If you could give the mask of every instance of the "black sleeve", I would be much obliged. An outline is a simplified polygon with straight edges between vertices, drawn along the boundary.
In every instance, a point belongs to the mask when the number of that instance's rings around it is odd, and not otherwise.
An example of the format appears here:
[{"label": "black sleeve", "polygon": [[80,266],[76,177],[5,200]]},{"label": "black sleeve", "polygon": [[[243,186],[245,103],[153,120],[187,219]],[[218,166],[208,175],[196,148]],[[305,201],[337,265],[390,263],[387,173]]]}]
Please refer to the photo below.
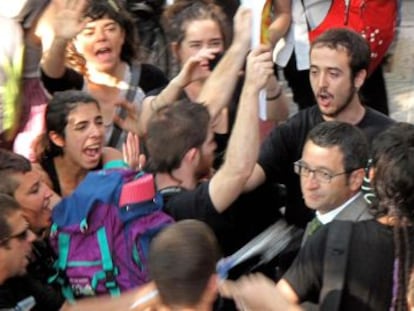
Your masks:
[{"label": "black sleeve", "polygon": [[36,301],[36,306],[34,310],[51,311],[60,310],[65,301],[61,293],[52,287],[46,284],[42,283],[38,280],[28,277],[28,287],[32,293]]},{"label": "black sleeve", "polygon": [[318,106],[313,107],[300,111],[283,124],[274,128],[262,144],[259,156],[258,164],[262,167],[266,175],[267,180],[280,183],[286,183],[286,177],[293,173],[293,162],[297,161],[301,157],[301,153],[308,133],[316,124],[322,122],[322,118],[318,112]]},{"label": "black sleeve", "polygon": [[63,76],[59,78],[52,78],[46,75],[46,73],[41,69],[41,78],[44,86],[49,93],[52,94],[59,91],[63,91],[71,89],[81,90],[83,87],[84,80],[82,75],[71,69],[67,68],[66,69]]},{"label": "black sleeve", "polygon": [[217,212],[211,200],[209,193],[209,182],[203,182],[196,189],[189,191],[183,191],[170,198],[166,204],[165,211],[173,217],[177,221],[185,219],[195,219],[204,222],[212,229],[223,252],[226,256],[230,254],[229,250],[235,250],[231,245],[234,245],[234,237],[233,233],[235,233],[234,224],[229,218],[229,214],[225,212],[221,214]]},{"label": "black sleeve", "polygon": [[292,265],[284,275],[283,279],[289,283],[299,298],[300,302],[308,301],[309,302],[318,303],[320,293],[322,286],[322,278],[324,257],[328,230],[329,225],[326,225],[309,237],[305,244],[299,252],[299,253]]},{"label": "black sleeve", "polygon": [[211,200],[208,189],[209,187],[209,182],[205,182],[198,185],[196,189],[189,191],[183,191],[170,198],[167,203],[166,208],[166,212],[170,214],[175,220],[190,219],[196,219],[207,222],[213,221],[214,222],[220,215],[215,208]]},{"label": "black sleeve", "polygon": [[154,66],[150,64],[142,64],[142,69],[140,81],[139,85],[147,96],[156,95],[164,88],[168,85],[169,81],[165,75],[161,70]]},{"label": "black sleeve", "polygon": [[298,122],[296,122],[298,118],[296,117],[291,119],[286,123],[280,126],[274,128],[264,141],[261,147],[258,163],[264,170],[267,180],[272,182],[285,183],[284,177],[286,177],[288,169],[292,167],[292,163],[298,159],[298,151],[302,149],[299,145],[300,143],[296,137],[297,127]]},{"label": "black sleeve", "polygon": [[6,282],[6,283],[0,286],[0,310],[11,310],[15,307],[19,300],[19,298],[15,297],[15,294],[14,294],[12,289],[9,288],[8,282]]},{"label": "black sleeve", "polygon": [[30,310],[37,311],[56,311],[61,308],[65,300],[56,290],[28,276],[24,276],[22,277],[17,277],[10,279],[0,287],[0,309],[9,308],[14,308],[17,304],[17,303],[30,296],[31,296],[35,299],[36,303],[35,307]]},{"label": "black sleeve", "polygon": [[369,107],[366,107],[366,112],[362,120],[356,126],[361,129],[365,134],[367,138],[370,144],[376,136],[390,126],[396,122],[384,114],[383,114]]}]

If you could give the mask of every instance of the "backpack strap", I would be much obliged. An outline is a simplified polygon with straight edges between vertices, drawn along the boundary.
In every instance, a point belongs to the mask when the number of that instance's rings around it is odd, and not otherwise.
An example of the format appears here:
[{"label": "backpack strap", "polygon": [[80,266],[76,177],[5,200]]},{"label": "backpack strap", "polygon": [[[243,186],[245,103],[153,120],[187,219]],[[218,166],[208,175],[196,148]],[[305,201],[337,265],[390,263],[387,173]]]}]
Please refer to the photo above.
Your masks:
[{"label": "backpack strap", "polygon": [[353,222],[347,221],[338,221],[329,227],[326,246],[324,259],[322,288],[319,299],[320,305],[320,310],[324,310],[335,311],[340,310],[341,301],[343,290],[347,266],[347,262],[349,254],[350,239],[352,234]]},{"label": "backpack strap", "polygon": [[55,264],[56,274],[48,279],[48,283],[52,283],[54,282],[58,283],[61,287],[62,293],[65,298],[70,302],[74,302],[75,300],[73,292],[70,284],[65,272],[67,268],[69,252],[70,240],[70,235],[65,233],[61,232],[58,237],[58,252],[59,256]]},{"label": "backpack strap", "polygon": [[177,194],[183,192],[181,191],[185,191],[185,189],[179,186],[171,186],[169,187],[164,188],[158,191],[162,196],[165,204],[169,199],[173,197]]},{"label": "backpack strap", "polygon": [[[138,64],[134,64],[130,66],[131,73],[131,77],[128,90],[126,96],[127,101],[132,102],[133,102],[138,88],[141,74],[141,66]],[[108,146],[116,148],[119,139],[122,132],[122,130],[118,125],[114,124],[113,126],[113,130],[109,141]],[[125,109],[121,108],[118,113],[121,118],[125,118],[127,113]]]},{"label": "backpack strap", "polygon": [[118,269],[114,266],[109,246],[105,227],[101,227],[97,232],[97,238],[101,254],[103,271],[95,275],[92,281],[92,287],[96,288],[99,280],[105,280],[105,285],[112,297],[113,296],[120,296],[120,289],[116,280],[116,277],[119,273]]},{"label": "backpack strap", "polygon": [[138,266],[141,271],[144,269],[144,266],[140,256],[139,253],[136,243],[133,243],[132,248],[132,256],[133,260]]}]

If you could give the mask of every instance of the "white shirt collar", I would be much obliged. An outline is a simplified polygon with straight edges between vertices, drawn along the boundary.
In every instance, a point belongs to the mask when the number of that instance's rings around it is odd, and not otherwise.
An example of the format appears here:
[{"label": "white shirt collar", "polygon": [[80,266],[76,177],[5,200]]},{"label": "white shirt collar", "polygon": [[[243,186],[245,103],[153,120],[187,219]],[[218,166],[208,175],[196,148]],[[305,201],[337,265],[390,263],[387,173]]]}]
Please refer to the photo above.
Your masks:
[{"label": "white shirt collar", "polygon": [[363,193],[359,192],[353,196],[340,206],[324,214],[320,214],[320,212],[316,211],[316,216],[320,222],[324,225],[330,222],[342,211],[349,205],[359,197],[359,196]]}]

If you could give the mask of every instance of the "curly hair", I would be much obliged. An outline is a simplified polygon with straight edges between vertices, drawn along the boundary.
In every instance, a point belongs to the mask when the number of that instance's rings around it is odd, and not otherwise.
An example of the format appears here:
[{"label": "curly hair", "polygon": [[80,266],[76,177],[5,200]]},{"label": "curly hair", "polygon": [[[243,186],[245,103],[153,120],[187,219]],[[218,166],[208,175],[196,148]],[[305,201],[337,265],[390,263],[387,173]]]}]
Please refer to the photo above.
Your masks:
[{"label": "curly hair", "polygon": [[411,229],[414,218],[414,125],[406,123],[397,123],[376,137],[373,143],[372,150],[372,162],[375,174],[373,181],[377,202],[373,208],[378,216],[386,216],[392,221],[394,234],[395,255],[394,272],[394,286],[392,306],[392,310],[407,310],[407,289],[409,282],[409,278],[413,262],[411,253],[413,241],[411,237],[412,231]]},{"label": "curly hair", "polygon": [[[137,31],[133,20],[129,13],[125,8],[123,4],[117,0],[99,1],[95,1],[91,0],[83,13],[84,18],[89,18],[93,21],[95,21],[106,17],[113,20],[120,25],[125,34],[125,39],[122,47],[120,56],[121,60],[131,65],[135,61],[140,61],[140,44]],[[82,74],[86,74],[86,60],[82,55],[78,53],[72,41],[67,47],[66,56],[66,61],[67,65]]]}]

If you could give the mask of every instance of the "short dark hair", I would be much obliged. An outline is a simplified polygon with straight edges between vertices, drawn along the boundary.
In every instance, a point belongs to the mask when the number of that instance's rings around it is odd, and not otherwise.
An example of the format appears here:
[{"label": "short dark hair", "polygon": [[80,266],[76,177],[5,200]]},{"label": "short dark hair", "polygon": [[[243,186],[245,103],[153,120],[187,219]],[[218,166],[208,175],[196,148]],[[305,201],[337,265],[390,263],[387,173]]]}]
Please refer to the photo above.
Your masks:
[{"label": "short dark hair", "polygon": [[360,70],[368,70],[371,61],[370,54],[370,48],[367,42],[360,34],[353,30],[345,28],[333,28],[324,32],[314,40],[311,46],[311,51],[315,48],[326,47],[337,50],[341,48],[345,49],[350,59],[350,66],[352,77],[353,79]]},{"label": "short dark hair", "polygon": [[182,100],[169,105],[165,106],[153,114],[149,121],[147,135],[147,145],[149,156],[149,169],[154,172],[165,173],[170,173],[179,167],[184,156],[192,148],[201,148],[207,137],[210,119],[209,113],[206,107],[201,104],[193,103],[187,100]]},{"label": "short dark hair", "polygon": [[29,160],[20,155],[4,149],[0,149],[0,193],[9,195],[13,197],[15,191],[19,185],[13,177],[14,174],[19,173],[26,173],[32,170]]},{"label": "short dark hair", "polygon": [[186,307],[194,307],[199,303],[211,277],[215,272],[216,263],[219,258],[218,244],[212,231],[205,223],[195,220],[186,220],[175,223],[163,230],[152,242],[150,248],[148,261],[150,275],[158,288],[161,299],[167,306]]},{"label": "short dark hair", "polygon": [[65,129],[68,122],[68,117],[72,110],[73,110],[80,105],[87,104],[95,104],[100,111],[100,107],[97,100],[88,93],[83,91],[75,90],[68,90],[61,92],[56,92],[46,107],[45,120],[46,130],[44,134],[40,135],[35,144],[36,161],[40,162],[43,157],[53,158],[63,154],[63,150],[61,147],[54,144],[49,137],[49,133],[53,131],[62,137],[65,137]]},{"label": "short dark hair", "polygon": [[8,220],[15,212],[19,210],[19,205],[14,198],[8,195],[4,194],[0,194],[0,241],[3,241],[9,237],[10,237],[12,231],[9,224]]},{"label": "short dark hair", "polygon": [[323,122],[315,126],[308,134],[307,141],[311,141],[318,146],[323,147],[331,147],[338,146],[343,155],[343,164],[345,172],[351,172],[356,169],[361,168],[365,168],[368,160],[369,152],[368,142],[364,133],[356,127],[347,123],[335,121],[326,121],[328,122]]}]

